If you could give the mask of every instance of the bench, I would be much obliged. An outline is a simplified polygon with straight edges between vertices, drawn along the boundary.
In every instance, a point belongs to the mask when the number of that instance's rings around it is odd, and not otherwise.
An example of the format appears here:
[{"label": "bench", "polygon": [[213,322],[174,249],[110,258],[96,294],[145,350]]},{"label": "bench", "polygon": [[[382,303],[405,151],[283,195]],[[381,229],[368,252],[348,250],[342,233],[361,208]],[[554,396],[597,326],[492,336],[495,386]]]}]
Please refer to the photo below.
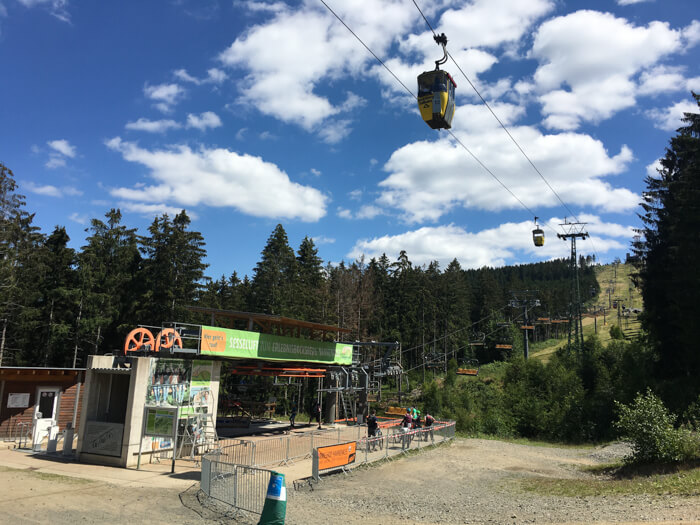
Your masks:
[{"label": "bench", "polygon": [[385,414],[390,415],[394,415],[403,416],[406,412],[406,408],[398,407],[388,407],[388,408],[385,412]]}]

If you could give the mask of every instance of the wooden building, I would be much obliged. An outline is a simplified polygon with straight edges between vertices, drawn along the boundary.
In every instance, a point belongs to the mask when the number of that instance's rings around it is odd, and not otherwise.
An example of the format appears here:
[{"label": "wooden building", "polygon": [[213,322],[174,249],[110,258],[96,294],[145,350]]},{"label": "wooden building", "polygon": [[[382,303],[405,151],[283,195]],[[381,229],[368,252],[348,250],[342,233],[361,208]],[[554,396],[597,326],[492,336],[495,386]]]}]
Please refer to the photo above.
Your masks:
[{"label": "wooden building", "polygon": [[48,428],[52,427],[56,431],[61,432],[70,426],[75,429],[79,424],[82,400],[82,392],[85,379],[85,369],[70,368],[12,367],[0,367],[0,438],[7,440],[17,440],[21,434],[28,435],[30,441],[34,439],[42,440],[48,436]]}]

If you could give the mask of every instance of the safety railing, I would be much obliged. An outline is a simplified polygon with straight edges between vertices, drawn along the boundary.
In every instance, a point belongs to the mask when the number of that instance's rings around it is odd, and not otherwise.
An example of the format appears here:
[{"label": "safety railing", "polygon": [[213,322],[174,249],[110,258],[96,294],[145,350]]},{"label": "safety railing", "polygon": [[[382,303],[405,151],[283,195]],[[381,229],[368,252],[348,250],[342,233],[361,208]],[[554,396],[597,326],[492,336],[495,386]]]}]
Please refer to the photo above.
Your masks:
[{"label": "safety railing", "polygon": [[219,454],[203,456],[201,464],[201,481],[200,488],[207,496],[232,506],[236,509],[254,513],[261,514],[263,508],[269,482],[272,471],[243,465],[238,465],[219,460]]},{"label": "safety railing", "polygon": [[379,459],[372,454],[381,453],[386,458],[409,450],[447,441],[455,436],[455,423],[451,421],[437,421],[430,427],[408,430],[400,428],[397,421],[393,426],[379,426],[383,433],[381,437],[367,437],[367,426],[344,427],[252,441],[248,440],[228,440],[220,442],[221,446],[217,457],[220,461],[256,467],[287,464],[296,460],[310,458],[315,448],[353,441],[358,442],[357,459],[361,462],[370,462]]}]

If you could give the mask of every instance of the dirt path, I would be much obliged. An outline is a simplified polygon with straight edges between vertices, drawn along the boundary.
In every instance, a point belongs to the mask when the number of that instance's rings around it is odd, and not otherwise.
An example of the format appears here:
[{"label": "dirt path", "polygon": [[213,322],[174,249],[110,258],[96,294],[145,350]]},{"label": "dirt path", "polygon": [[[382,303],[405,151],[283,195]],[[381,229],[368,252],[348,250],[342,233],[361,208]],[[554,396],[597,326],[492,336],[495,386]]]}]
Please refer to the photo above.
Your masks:
[{"label": "dirt path", "polygon": [[593,477],[579,470],[580,465],[591,465],[609,461],[624,452],[618,447],[603,449],[575,449],[527,446],[487,440],[460,440],[451,445],[355,473],[349,477],[334,476],[311,491],[290,492],[288,504],[288,524],[316,524],[329,523],[329,516],[344,524],[373,522],[385,524],[440,523],[586,523],[676,521],[686,523],[700,520],[700,497],[687,498],[645,495],[575,498],[544,496],[522,490],[519,481],[530,477],[585,479]]},{"label": "dirt path", "polygon": [[[382,464],[356,470],[350,475],[329,476],[312,490],[295,491],[288,483],[287,523],[293,525],[372,523],[394,525],[437,523],[651,523],[700,523],[700,497],[641,495],[597,497],[559,497],[523,491],[523,481],[534,478],[594,480],[593,476],[580,470],[580,465],[593,465],[613,460],[625,453],[625,446],[617,445],[597,449],[541,447],[475,439],[458,439],[452,444]],[[27,469],[0,468],[0,523],[66,525],[108,523],[175,523],[187,525],[223,523],[257,523],[257,516],[232,518],[210,502],[200,503],[195,483],[183,482],[178,487],[120,486],[98,481],[54,475]]]}]

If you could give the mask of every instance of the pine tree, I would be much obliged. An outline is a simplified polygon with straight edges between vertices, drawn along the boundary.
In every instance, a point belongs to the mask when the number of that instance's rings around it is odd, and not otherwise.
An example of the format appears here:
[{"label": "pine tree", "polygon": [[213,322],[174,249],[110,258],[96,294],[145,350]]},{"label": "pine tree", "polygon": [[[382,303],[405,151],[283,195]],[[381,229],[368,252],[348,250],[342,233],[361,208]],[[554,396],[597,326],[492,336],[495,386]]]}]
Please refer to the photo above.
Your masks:
[{"label": "pine tree", "polygon": [[305,236],[297,252],[297,293],[295,293],[295,311],[300,319],[312,322],[321,322],[323,318],[322,300],[325,282],[323,274],[322,261],[312,239]]},{"label": "pine tree", "polygon": [[137,231],[121,225],[121,212],[117,209],[112,209],[105,215],[107,223],[96,219],[92,219],[86,244],[79,255],[78,276],[79,287],[81,291],[79,300],[81,315],[78,340],[79,351],[81,358],[90,353],[97,353],[104,349],[111,350],[122,348],[126,334],[140,322],[134,312],[143,304],[141,294],[143,287],[140,274],[142,258],[139,253]]},{"label": "pine tree", "polygon": [[64,227],[56,227],[53,233],[47,238],[42,250],[44,274],[41,282],[36,284],[41,293],[40,304],[37,309],[41,312],[40,316],[46,328],[37,332],[41,337],[42,343],[36,346],[43,354],[43,365],[68,366],[72,365],[72,349],[71,344],[75,327],[74,321],[78,308],[75,300],[80,296],[77,287],[76,251],[68,247],[69,237]]},{"label": "pine tree", "polygon": [[[697,379],[700,374],[700,353],[696,350],[700,335],[696,318],[698,298],[700,294],[700,245],[697,240],[700,229],[700,113],[685,113],[684,125],[671,140],[657,177],[647,176],[646,181],[647,189],[643,196],[642,206],[644,213],[640,215],[645,227],[639,231],[644,236],[634,246],[639,268],[637,275],[645,305],[643,324],[660,356],[659,374],[667,383],[667,399],[675,408],[684,406],[700,394],[700,384]],[[700,95],[692,94],[700,108]]]},{"label": "pine tree", "polygon": [[40,364],[30,360],[34,357],[22,352],[27,346],[27,338],[40,325],[39,314],[35,306],[38,302],[40,295],[35,285],[41,274],[40,249],[45,238],[32,223],[34,215],[26,212],[24,196],[16,192],[17,186],[12,171],[0,162],[0,364],[11,362],[22,365],[31,365]]},{"label": "pine tree", "polygon": [[251,304],[256,312],[280,315],[290,315],[293,310],[293,296],[295,287],[296,269],[297,261],[293,250],[289,245],[287,235],[282,225],[278,224],[268,239],[266,246],[261,253],[262,257],[254,269],[254,275],[251,286]]},{"label": "pine tree", "polygon": [[193,304],[199,292],[207,265],[202,261],[206,255],[202,234],[187,230],[191,220],[183,209],[171,222],[167,214],[155,218],[149,229],[150,236],[141,238],[141,249],[146,258],[143,264],[143,274],[144,290],[138,311],[141,322],[158,326],[165,322],[176,321],[187,321],[192,317],[186,307]]}]

